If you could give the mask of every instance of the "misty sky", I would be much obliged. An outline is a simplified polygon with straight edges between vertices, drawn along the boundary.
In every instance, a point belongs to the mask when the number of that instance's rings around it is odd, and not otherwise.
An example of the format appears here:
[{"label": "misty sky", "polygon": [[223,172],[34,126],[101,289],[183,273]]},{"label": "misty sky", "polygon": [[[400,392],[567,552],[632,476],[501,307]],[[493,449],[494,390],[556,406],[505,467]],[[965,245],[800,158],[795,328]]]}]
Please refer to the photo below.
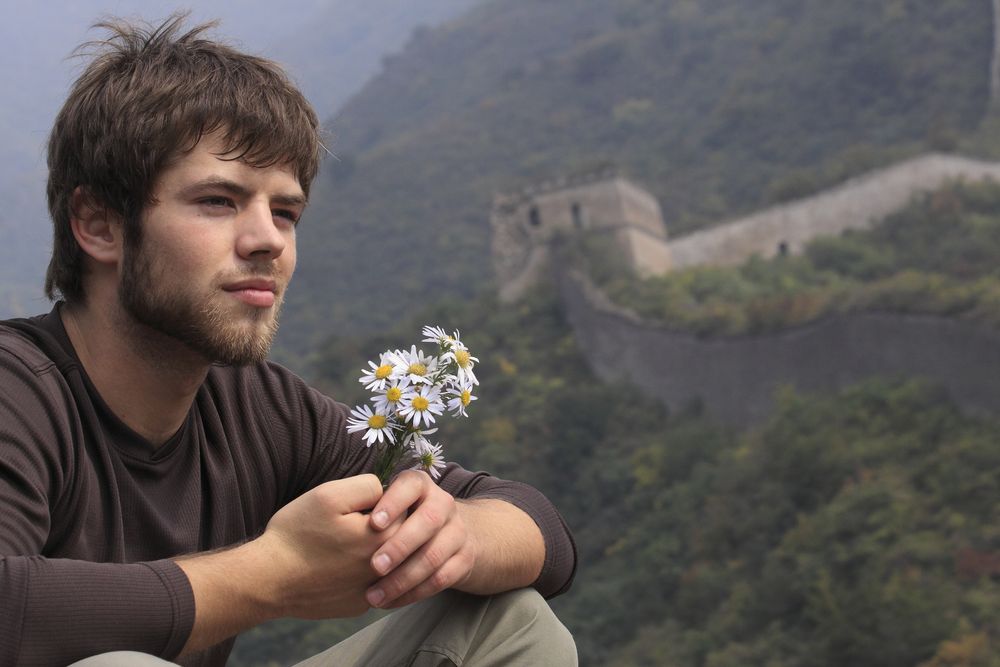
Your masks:
[{"label": "misty sky", "polygon": [[[6,163],[13,159],[20,161],[30,154],[41,165],[41,147],[56,112],[73,77],[79,71],[76,62],[68,57],[75,46],[100,34],[87,28],[103,15],[139,16],[153,20],[163,18],[182,5],[154,0],[62,0],[42,2],[22,0],[4,0],[5,19],[0,25],[0,39],[5,46],[0,57],[0,85],[5,92],[0,111],[0,129],[5,137],[16,133],[15,141],[0,143],[0,155]],[[278,7],[278,3],[255,0],[244,0],[238,3],[202,0],[192,12],[194,18],[200,20],[220,18],[222,22],[219,33],[240,42],[248,50],[267,54],[300,27],[299,23],[318,11],[324,3],[320,0],[307,0],[295,3],[300,11],[294,13]]]}]

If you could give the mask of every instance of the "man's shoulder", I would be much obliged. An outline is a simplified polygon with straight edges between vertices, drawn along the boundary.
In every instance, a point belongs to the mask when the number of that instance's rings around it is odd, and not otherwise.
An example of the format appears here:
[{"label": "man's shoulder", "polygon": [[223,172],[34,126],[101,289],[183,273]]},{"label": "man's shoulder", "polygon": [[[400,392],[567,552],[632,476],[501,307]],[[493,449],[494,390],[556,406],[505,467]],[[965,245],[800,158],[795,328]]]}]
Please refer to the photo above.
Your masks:
[{"label": "man's shoulder", "polygon": [[7,371],[17,367],[25,368],[37,375],[45,373],[55,368],[59,360],[61,350],[44,330],[38,324],[39,318],[27,318],[23,319],[0,320],[0,371]]}]

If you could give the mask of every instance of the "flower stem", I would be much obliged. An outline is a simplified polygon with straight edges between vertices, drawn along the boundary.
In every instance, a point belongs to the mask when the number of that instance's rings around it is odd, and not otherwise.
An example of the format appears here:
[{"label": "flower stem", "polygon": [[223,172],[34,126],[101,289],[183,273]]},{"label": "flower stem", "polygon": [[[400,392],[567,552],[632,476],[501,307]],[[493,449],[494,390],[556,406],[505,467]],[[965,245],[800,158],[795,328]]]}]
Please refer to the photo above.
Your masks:
[{"label": "flower stem", "polygon": [[393,472],[397,466],[404,453],[404,448],[401,444],[393,443],[380,448],[375,464],[374,472],[379,479],[384,489],[388,486],[389,480]]}]

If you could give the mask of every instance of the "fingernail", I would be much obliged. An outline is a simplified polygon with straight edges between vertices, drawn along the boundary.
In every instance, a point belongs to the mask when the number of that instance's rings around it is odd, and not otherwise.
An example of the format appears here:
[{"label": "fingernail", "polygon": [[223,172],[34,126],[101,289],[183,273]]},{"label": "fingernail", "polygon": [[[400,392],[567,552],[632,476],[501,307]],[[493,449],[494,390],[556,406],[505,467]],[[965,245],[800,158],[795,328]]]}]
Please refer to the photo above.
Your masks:
[{"label": "fingernail", "polygon": [[375,514],[373,519],[375,524],[377,528],[383,528],[388,525],[389,519],[388,513],[385,511],[380,511]]},{"label": "fingernail", "polygon": [[374,607],[379,605],[385,596],[384,592],[378,588],[374,588],[367,593],[366,598],[369,604]]},{"label": "fingernail", "polygon": [[374,558],[373,562],[373,566],[380,574],[384,574],[389,569],[390,563],[390,558],[385,554],[380,554]]}]

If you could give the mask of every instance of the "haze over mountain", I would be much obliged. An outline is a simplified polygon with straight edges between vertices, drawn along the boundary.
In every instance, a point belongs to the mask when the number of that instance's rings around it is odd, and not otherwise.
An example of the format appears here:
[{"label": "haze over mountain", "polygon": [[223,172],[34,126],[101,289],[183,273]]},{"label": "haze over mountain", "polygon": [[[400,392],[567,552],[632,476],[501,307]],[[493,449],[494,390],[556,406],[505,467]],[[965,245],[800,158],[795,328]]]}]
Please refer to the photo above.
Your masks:
[{"label": "haze over mountain", "polygon": [[659,198],[672,237],[780,200],[807,194],[861,172],[926,150],[951,150],[977,130],[987,113],[992,21],[990,2],[773,0],[749,3],[742,0],[616,0],[612,2],[493,0],[438,28],[422,31],[331,121],[339,162],[327,160],[302,227],[297,287],[291,294],[278,342],[297,350],[327,334],[379,330],[417,306],[446,296],[464,298],[491,287],[489,214],[494,194],[612,161]]},{"label": "haze over mountain", "polygon": [[[5,242],[0,248],[0,317],[41,312],[49,308],[40,291],[52,236],[44,202],[44,146],[52,121],[79,66],[68,57],[77,44],[101,35],[87,28],[103,16],[138,16],[155,22],[184,6],[161,0],[83,0],[40,3],[14,0],[5,4],[8,19],[0,24],[0,36],[5,46],[0,59],[0,85],[5,92],[0,111],[0,228]],[[202,0],[192,12],[192,23],[220,18],[217,34],[251,52],[271,57],[284,64],[323,117],[330,116],[380,68],[382,57],[401,48],[416,26],[437,24],[476,4],[477,0],[427,0],[417,3],[395,0],[361,3],[344,0],[302,0],[290,6],[259,0],[247,0],[236,5],[220,0]]]}]

